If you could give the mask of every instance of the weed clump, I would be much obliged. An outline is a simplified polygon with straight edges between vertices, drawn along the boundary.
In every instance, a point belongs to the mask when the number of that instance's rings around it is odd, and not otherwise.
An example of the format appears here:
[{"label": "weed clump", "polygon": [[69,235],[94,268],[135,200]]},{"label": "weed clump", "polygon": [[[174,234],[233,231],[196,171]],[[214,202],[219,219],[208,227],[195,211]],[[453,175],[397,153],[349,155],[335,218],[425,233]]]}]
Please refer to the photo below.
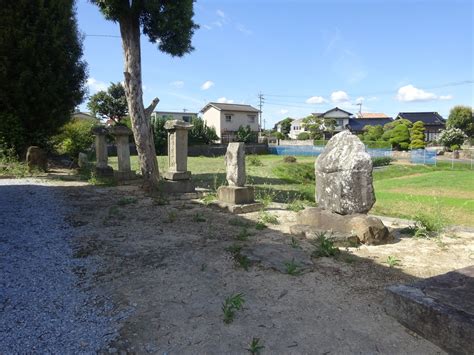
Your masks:
[{"label": "weed clump", "polygon": [[275,215],[263,210],[262,209],[259,213],[259,222],[261,222],[265,224],[271,224],[275,225],[279,224],[279,221],[277,216],[275,216]]},{"label": "weed clump", "polygon": [[235,264],[241,267],[247,272],[250,266],[250,260],[246,256],[241,254],[242,246],[235,244],[234,244],[225,249],[225,250],[231,254]]},{"label": "weed clump", "polygon": [[238,293],[230,296],[226,298],[222,306],[222,309],[224,317],[223,320],[225,324],[229,324],[233,322],[235,316],[235,312],[242,309],[243,305],[245,302],[244,297],[242,293]]},{"label": "weed clump", "polygon": [[251,155],[247,156],[247,161],[250,167],[251,166],[257,166],[255,167],[263,166],[263,163],[257,155]]},{"label": "weed clump", "polygon": [[266,347],[260,343],[260,339],[254,337],[251,342],[249,346],[250,347],[246,349],[249,353],[253,355],[257,355],[261,354],[261,351]]},{"label": "weed clump", "polygon": [[286,156],[283,158],[283,162],[286,163],[296,163],[297,161],[296,157],[292,156]]},{"label": "weed clump", "polygon": [[326,232],[322,232],[317,235],[317,238],[312,241],[312,244],[317,248],[313,251],[312,256],[315,257],[330,257],[338,255],[340,251],[336,246],[335,248],[333,241],[332,241],[326,237]]}]

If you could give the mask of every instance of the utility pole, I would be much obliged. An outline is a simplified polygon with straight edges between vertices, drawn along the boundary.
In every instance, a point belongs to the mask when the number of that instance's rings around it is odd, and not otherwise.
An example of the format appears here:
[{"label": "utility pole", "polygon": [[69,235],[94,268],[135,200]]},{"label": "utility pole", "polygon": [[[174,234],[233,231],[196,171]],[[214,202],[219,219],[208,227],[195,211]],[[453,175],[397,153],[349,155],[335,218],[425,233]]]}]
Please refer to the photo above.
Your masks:
[{"label": "utility pole", "polygon": [[259,116],[259,128],[261,132],[262,130],[262,109],[264,101],[264,96],[261,92],[258,94],[259,102],[259,111],[260,109]]},{"label": "utility pole", "polygon": [[362,112],[361,110],[362,106],[362,102],[358,103],[355,105],[359,106],[359,118],[362,118]]},{"label": "utility pole", "polygon": [[183,108],[183,112],[186,113],[188,110],[185,108]]}]

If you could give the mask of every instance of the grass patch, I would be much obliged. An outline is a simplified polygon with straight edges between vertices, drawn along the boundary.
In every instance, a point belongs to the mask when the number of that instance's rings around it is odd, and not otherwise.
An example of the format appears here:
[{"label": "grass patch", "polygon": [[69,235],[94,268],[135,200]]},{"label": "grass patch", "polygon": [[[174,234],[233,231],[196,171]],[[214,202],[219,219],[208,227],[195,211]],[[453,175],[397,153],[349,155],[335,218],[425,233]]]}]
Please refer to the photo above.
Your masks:
[{"label": "grass patch", "polygon": [[279,222],[278,217],[271,213],[263,210],[262,209],[259,213],[259,222],[261,222],[264,224],[271,224],[275,225],[279,224]]},{"label": "grass patch", "polygon": [[225,250],[230,253],[236,265],[242,268],[247,272],[250,266],[250,260],[245,256],[241,254],[242,246],[235,244],[234,244],[225,249]]},{"label": "grass patch", "polygon": [[336,247],[335,247],[333,242],[326,237],[326,234],[327,233],[323,232],[318,234],[316,238],[312,241],[313,247],[314,245],[315,249],[312,254],[313,257],[330,257],[338,255],[341,251]]},{"label": "grass patch", "polygon": [[251,342],[249,346],[250,347],[246,349],[250,354],[255,355],[259,355],[265,347],[265,346],[260,343],[260,339],[254,337]]},{"label": "grass patch", "polygon": [[299,265],[293,260],[285,262],[284,265],[285,265],[286,273],[292,276],[297,276],[301,274],[301,269]]},{"label": "grass patch", "polygon": [[394,256],[388,256],[386,262],[389,266],[391,268],[396,267],[394,266],[399,266],[401,260],[398,259]]},{"label": "grass patch", "polygon": [[298,212],[305,209],[305,205],[303,201],[299,200],[294,200],[287,205],[287,210],[295,212]]},{"label": "grass patch", "polygon": [[223,316],[223,320],[225,324],[229,324],[232,323],[235,317],[235,312],[242,309],[245,302],[243,293],[239,293],[230,296],[226,298],[222,306]]}]

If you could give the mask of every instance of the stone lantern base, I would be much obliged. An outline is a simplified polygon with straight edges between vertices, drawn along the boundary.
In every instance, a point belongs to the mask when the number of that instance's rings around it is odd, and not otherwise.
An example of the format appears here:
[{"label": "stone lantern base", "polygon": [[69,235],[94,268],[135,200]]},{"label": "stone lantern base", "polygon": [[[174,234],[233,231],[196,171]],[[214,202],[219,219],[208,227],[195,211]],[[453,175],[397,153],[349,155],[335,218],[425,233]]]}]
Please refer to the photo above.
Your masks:
[{"label": "stone lantern base", "polygon": [[114,171],[112,167],[111,166],[101,167],[96,167],[98,166],[94,167],[94,172],[96,176],[100,177],[109,178],[113,178],[114,176]]},{"label": "stone lantern base", "polygon": [[218,188],[218,201],[215,201],[214,205],[215,204],[222,208],[228,209],[230,212],[238,214],[252,212],[257,211],[263,208],[263,204],[255,202],[254,197],[254,188],[250,186],[239,187],[235,186],[222,186]]}]

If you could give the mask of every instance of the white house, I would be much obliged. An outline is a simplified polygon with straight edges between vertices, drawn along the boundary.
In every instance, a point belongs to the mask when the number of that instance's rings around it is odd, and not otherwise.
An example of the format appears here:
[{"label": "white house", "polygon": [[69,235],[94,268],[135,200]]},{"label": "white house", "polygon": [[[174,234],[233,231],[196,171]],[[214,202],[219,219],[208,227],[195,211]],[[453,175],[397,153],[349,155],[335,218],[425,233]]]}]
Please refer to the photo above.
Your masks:
[{"label": "white house", "polygon": [[210,127],[214,127],[219,138],[219,142],[224,143],[235,141],[236,133],[240,126],[244,127],[249,126],[253,132],[259,132],[259,127],[258,118],[259,110],[249,105],[235,104],[220,103],[210,102],[201,111],[204,122]]},{"label": "white house", "polygon": [[[349,119],[353,116],[353,114],[337,107],[336,107],[323,113],[312,113],[312,116],[320,118],[324,120],[331,119],[335,119],[336,125],[333,132],[328,132],[324,126],[324,121],[321,127],[322,130],[324,130],[324,134],[326,139],[330,138],[331,135],[340,132],[348,127],[349,123]],[[290,131],[289,136],[292,139],[297,139],[298,134],[302,133],[307,131],[304,126],[303,117],[302,119],[298,119],[292,122]]]},{"label": "white house", "polygon": [[160,118],[163,118],[167,120],[182,120],[187,122],[191,122],[192,119],[197,117],[197,113],[187,112],[172,112],[158,111],[154,111],[151,116],[151,117],[153,121]]}]

